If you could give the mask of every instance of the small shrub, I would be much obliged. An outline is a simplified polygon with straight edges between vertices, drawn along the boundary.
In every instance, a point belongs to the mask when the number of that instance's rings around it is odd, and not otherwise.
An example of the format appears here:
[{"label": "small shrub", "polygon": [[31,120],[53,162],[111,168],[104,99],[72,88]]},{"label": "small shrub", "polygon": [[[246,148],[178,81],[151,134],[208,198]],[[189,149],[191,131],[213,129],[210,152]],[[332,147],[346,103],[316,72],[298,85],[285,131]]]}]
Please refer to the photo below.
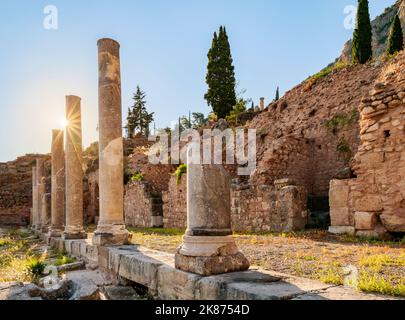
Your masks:
[{"label": "small shrub", "polygon": [[42,261],[38,259],[34,258],[32,260],[31,258],[28,262],[27,268],[30,273],[35,277],[40,277],[43,273],[46,267],[46,264]]},{"label": "small shrub", "polygon": [[364,292],[369,293],[374,293],[387,295],[398,296],[405,296],[405,285],[404,280],[396,284],[393,283],[392,279],[385,278],[385,277],[376,273],[369,272],[362,269],[358,282],[358,289]]},{"label": "small shrub", "polygon": [[181,164],[183,165],[180,165],[177,169],[174,174],[176,177],[177,184],[179,185],[181,181],[182,176],[187,173],[187,165],[185,164]]},{"label": "small shrub", "polygon": [[341,61],[336,63],[335,64],[325,68],[311,77],[309,79],[313,81],[323,78],[336,71],[346,68],[349,65],[345,62]]},{"label": "small shrub", "polygon": [[336,130],[342,129],[355,123],[359,120],[359,114],[358,110],[355,108],[348,114],[338,114],[336,115],[331,119],[326,122],[326,126],[328,130],[334,133],[336,132]]},{"label": "small shrub", "polygon": [[75,262],[75,259],[72,258],[68,256],[64,255],[59,255],[54,265],[56,266],[60,266],[68,264]]},{"label": "small shrub", "polygon": [[137,173],[131,177],[131,181],[140,182],[141,182],[145,179],[144,178],[142,173]]}]

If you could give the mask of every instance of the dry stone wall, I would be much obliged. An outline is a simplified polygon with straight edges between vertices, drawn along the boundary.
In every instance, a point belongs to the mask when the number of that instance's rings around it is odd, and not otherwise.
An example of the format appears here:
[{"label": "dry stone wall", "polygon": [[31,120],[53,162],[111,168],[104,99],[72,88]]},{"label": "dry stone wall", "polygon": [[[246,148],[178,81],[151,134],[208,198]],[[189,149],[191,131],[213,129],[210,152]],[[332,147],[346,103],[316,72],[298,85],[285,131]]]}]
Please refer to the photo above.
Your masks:
[{"label": "dry stone wall", "polygon": [[125,222],[127,226],[136,227],[163,227],[163,219],[162,202],[161,197],[153,193],[150,187],[147,183],[140,181],[131,181],[125,188],[124,206]]},{"label": "dry stone wall", "polygon": [[361,111],[360,132],[361,144],[353,162],[353,169],[357,175],[356,179],[345,180],[341,181],[336,180],[331,182],[330,198],[332,225],[331,232],[343,232],[356,233],[362,236],[380,236],[388,232],[393,233],[400,233],[405,232],[405,70],[405,56],[403,52],[387,65],[369,93],[363,99],[360,107]]},{"label": "dry stone wall", "polygon": [[168,190],[165,192],[163,192],[163,223],[165,228],[172,228],[185,229],[187,220],[187,182],[186,175],[183,175],[178,183],[176,177],[172,176],[170,180]]}]

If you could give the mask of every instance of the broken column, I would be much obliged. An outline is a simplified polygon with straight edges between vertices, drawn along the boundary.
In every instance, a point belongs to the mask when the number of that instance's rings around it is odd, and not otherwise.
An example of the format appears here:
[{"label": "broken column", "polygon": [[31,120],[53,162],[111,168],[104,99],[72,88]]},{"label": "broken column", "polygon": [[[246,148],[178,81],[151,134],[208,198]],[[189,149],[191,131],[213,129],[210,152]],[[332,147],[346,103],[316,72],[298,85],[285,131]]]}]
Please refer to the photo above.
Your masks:
[{"label": "broken column", "polygon": [[37,190],[37,210],[36,215],[37,217],[36,230],[41,230],[42,226],[42,199],[45,192],[45,186],[41,187],[42,179],[44,176],[44,159],[36,159],[36,166],[37,172],[36,170]]},{"label": "broken column", "polygon": [[33,167],[32,168],[32,215],[31,226],[34,230],[35,229],[38,222],[37,214],[38,210],[38,198],[37,181],[36,174],[37,170],[35,166]]},{"label": "broken column", "polygon": [[60,237],[64,230],[65,185],[65,169],[64,141],[64,132],[61,130],[53,130],[52,135],[52,151],[51,149],[52,156],[51,163],[52,161],[51,186],[51,225],[49,231],[49,236],[54,237]]},{"label": "broken column", "polygon": [[121,85],[119,43],[111,39],[102,39],[98,41],[99,77],[99,180],[100,202],[100,216],[97,229],[94,235],[93,243],[97,245],[122,244],[128,242],[129,234],[125,227],[124,219],[123,200],[124,191],[123,172],[123,151],[122,128]]},{"label": "broken column", "polygon": [[82,139],[81,116],[81,98],[74,96],[66,96],[66,117],[68,124],[66,130],[66,153],[65,157],[66,193],[66,220],[65,229],[63,235],[63,239],[84,239],[88,237],[84,230],[83,225],[83,177],[82,154]]},{"label": "broken column", "polygon": [[206,165],[192,164],[190,154],[189,153],[187,180],[187,230],[183,240],[183,244],[178,250],[175,256],[175,265],[177,269],[205,276],[245,270],[249,269],[249,262],[245,257],[238,249],[232,236],[231,225],[230,189],[230,180],[228,175],[221,165]]}]

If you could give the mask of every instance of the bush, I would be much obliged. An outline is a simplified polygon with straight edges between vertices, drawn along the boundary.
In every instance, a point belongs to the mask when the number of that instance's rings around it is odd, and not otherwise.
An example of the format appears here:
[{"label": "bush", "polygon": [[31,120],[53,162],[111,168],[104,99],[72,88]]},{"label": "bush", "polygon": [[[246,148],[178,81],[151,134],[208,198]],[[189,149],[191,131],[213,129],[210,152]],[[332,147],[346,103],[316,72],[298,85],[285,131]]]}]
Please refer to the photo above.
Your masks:
[{"label": "bush", "polygon": [[30,273],[35,277],[40,277],[43,273],[46,267],[46,264],[42,261],[38,259],[34,258],[35,259],[30,259],[28,262],[27,268]]},{"label": "bush", "polygon": [[337,71],[345,68],[349,65],[345,62],[341,61],[337,62],[335,64],[328,67],[327,67],[311,77],[309,79],[314,81],[322,78],[327,76],[335,71]]},{"label": "bush", "polygon": [[176,181],[178,185],[179,185],[181,181],[182,175],[187,173],[187,165],[185,164],[181,164],[183,165],[180,165],[177,169],[174,174],[176,177]]},{"label": "bush", "polygon": [[60,266],[68,264],[75,262],[75,259],[72,258],[68,256],[64,255],[59,255],[54,265],[56,266]]},{"label": "bush", "polygon": [[138,182],[142,182],[144,179],[143,174],[141,173],[137,173],[135,174],[131,177],[131,181]]}]

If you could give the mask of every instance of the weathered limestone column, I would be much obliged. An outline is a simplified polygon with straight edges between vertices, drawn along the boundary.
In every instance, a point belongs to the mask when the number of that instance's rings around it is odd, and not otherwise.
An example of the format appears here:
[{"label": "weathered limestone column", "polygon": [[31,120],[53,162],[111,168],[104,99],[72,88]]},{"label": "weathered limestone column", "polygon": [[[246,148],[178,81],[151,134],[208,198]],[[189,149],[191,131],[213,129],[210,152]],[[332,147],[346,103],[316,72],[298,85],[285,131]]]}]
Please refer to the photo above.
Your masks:
[{"label": "weathered limestone column", "polygon": [[245,270],[249,269],[249,262],[245,257],[238,249],[232,236],[231,225],[230,189],[230,179],[224,168],[220,165],[200,165],[192,164],[189,156],[187,174],[187,230],[183,240],[183,244],[178,250],[175,257],[175,265],[177,269],[205,276]]},{"label": "weathered limestone column", "polygon": [[48,233],[50,224],[50,197],[51,195],[46,193],[46,179],[44,176],[41,181],[41,183],[39,187],[40,193],[42,194],[41,203],[41,232],[46,233]]},{"label": "weathered limestone column", "polygon": [[123,151],[122,126],[121,85],[119,43],[111,39],[100,39],[98,43],[99,77],[99,177],[100,203],[100,218],[97,229],[94,235],[93,243],[97,245],[122,244],[128,242],[129,234],[125,227],[124,221],[123,198],[124,193],[123,172]]},{"label": "weathered limestone column", "polygon": [[41,187],[42,179],[44,176],[44,159],[36,159],[36,165],[37,173],[36,171],[37,189],[37,210],[36,215],[37,217],[36,230],[40,231],[42,227],[42,200],[45,190],[45,186]]},{"label": "weathered limestone column", "polygon": [[52,156],[51,191],[51,225],[49,231],[49,237],[61,237],[64,230],[65,186],[65,171],[64,138],[64,132],[61,130],[53,130],[52,135]]},{"label": "weathered limestone column", "polygon": [[74,96],[66,96],[66,118],[68,122],[68,125],[66,129],[66,146],[65,165],[66,199],[66,220],[65,229],[63,235],[63,239],[84,239],[88,237],[84,230],[83,225],[83,183],[82,150],[81,106],[81,98]]},{"label": "weathered limestone column", "polygon": [[33,167],[32,168],[32,217],[31,226],[34,230],[35,229],[38,222],[38,199],[37,180],[36,176],[37,170],[35,166]]}]

